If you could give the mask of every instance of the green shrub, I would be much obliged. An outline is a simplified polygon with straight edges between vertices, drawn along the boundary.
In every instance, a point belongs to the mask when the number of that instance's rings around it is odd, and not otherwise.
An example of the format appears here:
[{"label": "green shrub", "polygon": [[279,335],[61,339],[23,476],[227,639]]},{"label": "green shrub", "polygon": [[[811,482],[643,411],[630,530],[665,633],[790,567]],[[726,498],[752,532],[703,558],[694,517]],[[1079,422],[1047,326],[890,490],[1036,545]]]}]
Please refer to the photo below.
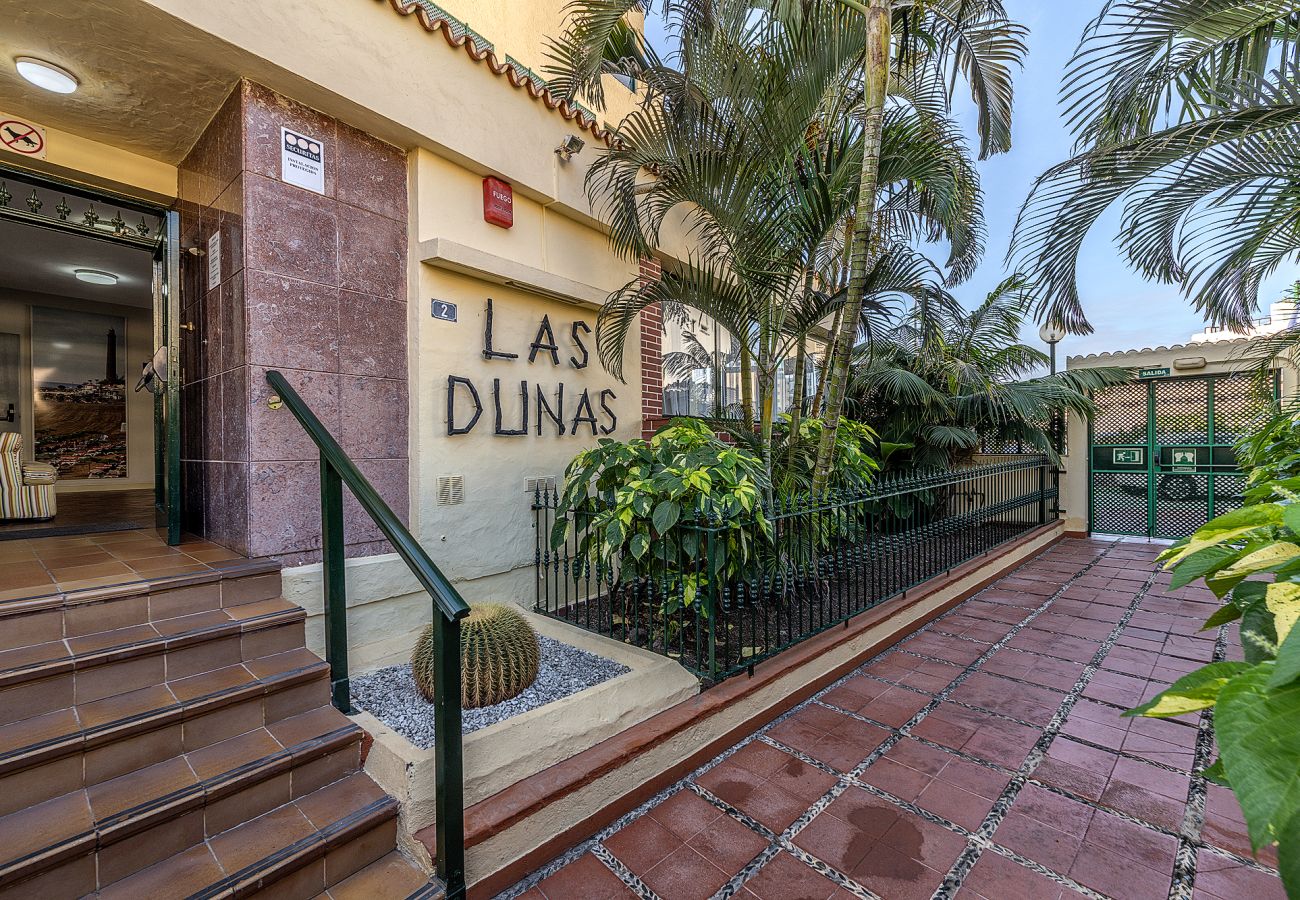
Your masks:
[{"label": "green shrub", "polygon": [[[579,454],[568,467],[565,486],[559,498],[551,540],[553,547],[562,547],[577,522],[579,556],[600,572],[626,582],[647,577],[668,590],[664,612],[675,612],[679,605],[690,606],[708,582],[735,576],[755,555],[754,542],[770,540],[771,528],[760,503],[765,483],[762,463],[752,452],[723,443],[703,421],[683,419],[671,422],[648,440],[621,442],[606,439]],[[713,534],[713,545],[708,547],[707,534]]]},{"label": "green shrub", "polygon": [[1300,628],[1294,627],[1300,618],[1300,477],[1297,473],[1300,421],[1293,418],[1239,448],[1251,482],[1242,508],[1217,517],[1161,555],[1173,573],[1171,590],[1201,579],[1226,604],[1206,621],[1206,630],[1238,620],[1245,660],[1214,662],[1178,680],[1168,689],[1125,715],[1172,717],[1212,707],[1220,758],[1205,772],[1206,777],[1232,788],[1243,808],[1253,849],[1278,843],[1282,876],[1289,896],[1300,897]]},{"label": "green shrub", "polygon": [[[798,436],[791,436],[790,417],[784,414],[774,425],[773,448],[774,480],[784,493],[806,493],[811,490],[818,447],[824,428],[824,421],[820,418],[801,418]],[[860,492],[870,485],[880,468],[879,451],[876,432],[864,423],[843,418],[836,432],[836,449],[832,471],[827,483],[829,491]]]},{"label": "green shrub", "polygon": [[1257,485],[1293,476],[1300,475],[1300,416],[1283,413],[1271,417],[1257,433],[1241,442],[1237,448],[1239,464],[1248,477],[1248,485]]}]

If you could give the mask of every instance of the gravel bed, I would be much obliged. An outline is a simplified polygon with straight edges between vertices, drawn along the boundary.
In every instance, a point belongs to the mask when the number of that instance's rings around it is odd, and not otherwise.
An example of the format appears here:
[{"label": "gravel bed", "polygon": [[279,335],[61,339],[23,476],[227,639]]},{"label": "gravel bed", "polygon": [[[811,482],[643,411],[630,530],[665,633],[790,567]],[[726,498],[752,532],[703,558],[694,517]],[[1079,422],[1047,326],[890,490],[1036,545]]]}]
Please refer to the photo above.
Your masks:
[{"label": "gravel bed", "polygon": [[[539,636],[541,654],[538,677],[534,684],[516,697],[493,706],[464,710],[462,714],[462,733],[466,734],[542,706],[629,672],[626,666],[551,638]],[[352,703],[367,711],[421,749],[429,749],[434,743],[433,705],[425,701],[418,692],[411,674],[410,663],[388,667],[351,679]]]}]

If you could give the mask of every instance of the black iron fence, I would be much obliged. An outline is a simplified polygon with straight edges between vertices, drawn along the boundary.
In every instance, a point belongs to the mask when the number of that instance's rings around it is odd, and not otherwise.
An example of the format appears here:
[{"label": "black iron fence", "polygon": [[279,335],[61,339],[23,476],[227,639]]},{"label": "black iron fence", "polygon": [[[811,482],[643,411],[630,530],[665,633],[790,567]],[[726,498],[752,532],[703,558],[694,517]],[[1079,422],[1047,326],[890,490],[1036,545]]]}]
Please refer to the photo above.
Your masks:
[{"label": "black iron fence", "polygon": [[[700,677],[714,682],[752,667],[755,663],[873,607],[1056,518],[1059,476],[1045,457],[1036,456],[954,471],[879,481],[867,492],[831,495],[820,502],[779,499],[746,522],[722,521],[704,507],[675,525],[673,539],[656,541],[638,557],[626,554],[594,559],[590,509],[566,512],[568,529],[555,529],[559,495],[553,490],[539,491],[534,498],[538,611],[586,629],[675,658]],[[558,530],[565,535],[557,547],[551,538]]]}]

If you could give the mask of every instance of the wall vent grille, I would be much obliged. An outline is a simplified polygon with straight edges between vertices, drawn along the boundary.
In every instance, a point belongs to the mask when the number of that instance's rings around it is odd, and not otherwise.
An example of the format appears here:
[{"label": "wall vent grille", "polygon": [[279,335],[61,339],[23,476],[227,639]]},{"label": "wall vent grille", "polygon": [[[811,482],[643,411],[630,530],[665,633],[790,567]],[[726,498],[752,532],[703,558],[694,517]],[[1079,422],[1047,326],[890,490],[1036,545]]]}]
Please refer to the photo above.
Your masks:
[{"label": "wall vent grille", "polygon": [[525,492],[530,495],[540,492],[553,492],[556,488],[556,478],[553,476],[526,478],[525,487]]},{"label": "wall vent grille", "polygon": [[437,506],[443,506],[458,505],[464,503],[464,477],[460,475],[437,476]]}]

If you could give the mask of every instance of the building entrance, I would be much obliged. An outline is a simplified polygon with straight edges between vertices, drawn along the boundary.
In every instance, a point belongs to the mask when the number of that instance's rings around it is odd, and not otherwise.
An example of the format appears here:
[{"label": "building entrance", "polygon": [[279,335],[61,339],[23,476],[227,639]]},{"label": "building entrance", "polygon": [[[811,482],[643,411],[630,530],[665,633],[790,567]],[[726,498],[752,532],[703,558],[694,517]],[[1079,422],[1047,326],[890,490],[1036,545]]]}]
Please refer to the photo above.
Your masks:
[{"label": "building entrance", "polygon": [[153,206],[0,165],[0,539],[161,526],[172,544],[180,541],[179,390],[173,387],[177,370],[178,286],[175,214]]}]

